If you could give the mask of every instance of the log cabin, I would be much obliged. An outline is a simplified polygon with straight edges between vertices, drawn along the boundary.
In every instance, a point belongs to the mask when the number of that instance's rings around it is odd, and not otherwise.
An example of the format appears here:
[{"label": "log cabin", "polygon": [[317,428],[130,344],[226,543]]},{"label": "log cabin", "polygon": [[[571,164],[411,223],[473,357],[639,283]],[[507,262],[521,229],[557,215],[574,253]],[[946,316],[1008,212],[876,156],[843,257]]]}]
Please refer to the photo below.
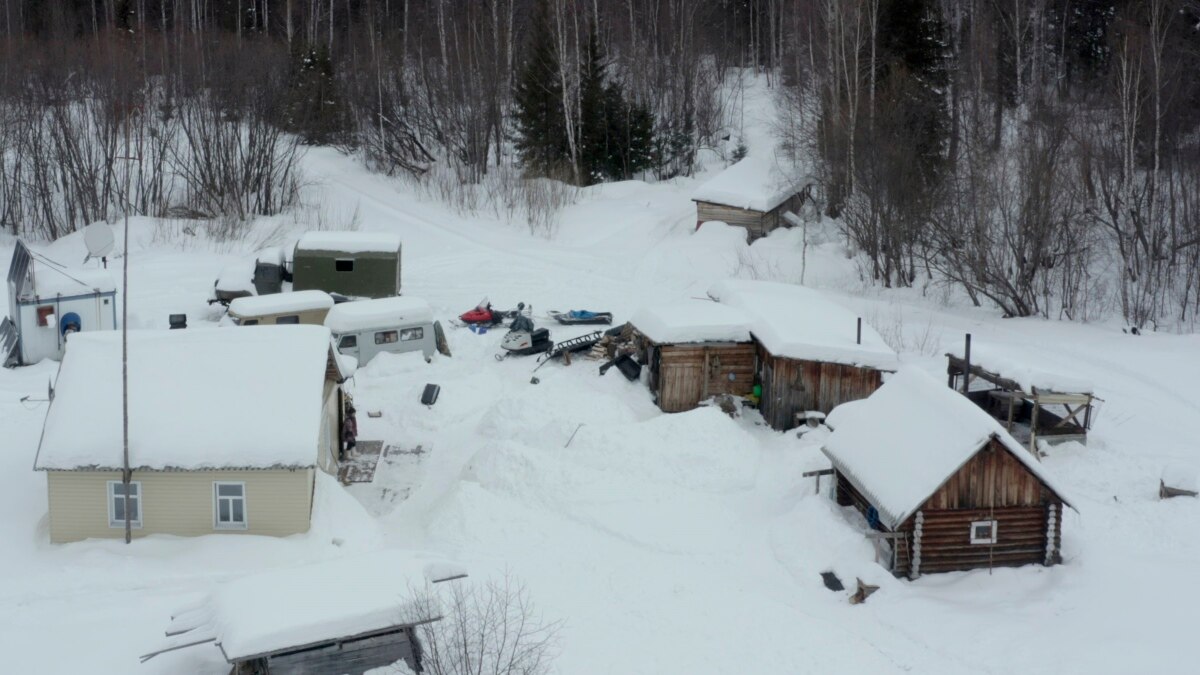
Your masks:
[{"label": "log cabin", "polygon": [[844,402],[865,398],[881,386],[883,373],[897,370],[897,356],[877,332],[852,313],[817,290],[790,284],[760,281],[727,280],[714,285],[708,295],[724,305],[740,309],[750,317],[750,330],[754,344],[757,382],[761,385],[760,411],[765,421],[775,430],[787,430],[798,426],[809,412],[828,413]]},{"label": "log cabin", "polygon": [[751,241],[767,235],[776,228],[788,225],[782,214],[789,212],[797,213],[812,200],[812,191],[816,180],[807,174],[799,177],[789,175],[778,166],[773,157],[750,156],[738,161],[701,185],[692,196],[697,208],[697,228],[705,222],[718,221],[745,228]]},{"label": "log cabin", "polygon": [[636,329],[639,360],[648,367],[650,389],[656,404],[665,412],[682,412],[696,408],[701,401],[720,394],[743,396],[752,394],[755,378],[755,347],[749,334],[750,318],[741,310],[709,300],[692,298],[673,303],[645,307],[634,314],[629,323]]},{"label": "log cabin", "polygon": [[895,575],[914,579],[928,573],[1033,564],[1052,565],[1060,563],[1063,509],[1071,506],[1046,469],[992,417],[924,372],[909,368],[896,373],[872,396],[832,415],[835,427],[822,449],[833,465],[837,503],[856,508],[865,518]]}]

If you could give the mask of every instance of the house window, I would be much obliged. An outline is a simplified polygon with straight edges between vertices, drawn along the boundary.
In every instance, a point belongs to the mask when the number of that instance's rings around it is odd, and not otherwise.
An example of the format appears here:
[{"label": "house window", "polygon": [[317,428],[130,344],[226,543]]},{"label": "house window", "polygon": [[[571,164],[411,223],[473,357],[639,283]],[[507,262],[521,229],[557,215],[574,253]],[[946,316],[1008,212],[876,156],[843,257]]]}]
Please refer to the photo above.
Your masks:
[{"label": "house window", "polygon": [[215,519],[214,524],[215,529],[247,529],[247,518],[244,482],[214,482]]},{"label": "house window", "polygon": [[392,330],[394,331],[384,331],[375,333],[374,340],[376,345],[385,344],[389,344],[397,342],[399,337],[398,331]]},{"label": "house window", "polygon": [[340,272],[354,272],[354,259],[335,259],[335,271]]},{"label": "house window", "polygon": [[281,316],[277,317],[275,323],[280,325],[289,324],[300,324],[299,315],[288,315],[286,316]]},{"label": "house window", "polygon": [[259,319],[247,319],[242,321],[239,325],[244,326],[252,326],[259,325]]},{"label": "house window", "polygon": [[338,350],[344,352],[348,350],[357,348],[357,335],[348,335],[342,337],[338,345]]},{"label": "house window", "polygon": [[970,530],[971,544],[993,544],[997,543],[997,537],[998,523],[994,520],[984,520],[982,521],[972,521]]},{"label": "house window", "polygon": [[400,338],[401,341],[414,341],[423,339],[423,327],[416,327],[418,328],[405,329],[401,331]]},{"label": "house window", "polygon": [[134,481],[129,484],[128,496],[126,496],[125,485],[122,481],[108,481],[108,506],[109,526],[113,528],[124,528],[125,524],[127,509],[132,528],[142,528],[141,492],[140,482]]},{"label": "house window", "polygon": [[54,306],[41,306],[36,309],[37,325],[41,327],[49,326],[54,324]]}]

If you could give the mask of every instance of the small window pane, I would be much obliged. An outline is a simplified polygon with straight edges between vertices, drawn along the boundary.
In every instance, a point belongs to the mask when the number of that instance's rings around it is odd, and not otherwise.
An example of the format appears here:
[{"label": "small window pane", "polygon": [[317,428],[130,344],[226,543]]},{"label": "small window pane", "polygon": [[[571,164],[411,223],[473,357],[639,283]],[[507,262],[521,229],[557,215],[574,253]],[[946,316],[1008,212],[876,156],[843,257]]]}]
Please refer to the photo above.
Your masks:
[{"label": "small window pane", "polygon": [[354,335],[348,335],[341,338],[339,345],[339,349],[345,350],[346,349],[352,349],[357,347],[357,337]]},{"label": "small window pane", "polygon": [[130,499],[129,500],[129,506],[130,516],[131,520],[135,521],[140,520],[139,507],[139,500],[135,497]]},{"label": "small window pane", "polygon": [[248,319],[243,321],[238,325],[247,326],[253,326],[259,324],[259,319]]},{"label": "small window pane", "polygon": [[354,259],[335,259],[335,271],[342,272],[353,272],[354,268]]},{"label": "small window pane", "polygon": [[281,316],[276,318],[276,324],[284,325],[287,324],[298,324],[300,323],[298,315],[289,315],[287,316]]},{"label": "small window pane", "polygon": [[401,332],[401,341],[411,341],[423,339],[423,327],[416,328],[406,329]]},{"label": "small window pane", "polygon": [[394,343],[398,341],[399,336],[397,331],[385,331],[375,333],[375,344],[387,344]]},{"label": "small window pane", "polygon": [[227,496],[231,497],[238,496],[242,496],[243,492],[243,486],[239,484],[222,484],[218,486],[218,492],[220,496]]},{"label": "small window pane", "polygon": [[243,502],[240,498],[236,500],[232,500],[233,514],[233,522],[244,522]]},{"label": "small window pane", "polygon": [[218,507],[218,518],[219,522],[226,523],[230,522],[230,500],[219,500]]},{"label": "small window pane", "polygon": [[124,499],[120,497],[116,497],[113,501],[113,509],[114,519],[117,521],[125,521],[125,509],[124,507],[125,503]]}]

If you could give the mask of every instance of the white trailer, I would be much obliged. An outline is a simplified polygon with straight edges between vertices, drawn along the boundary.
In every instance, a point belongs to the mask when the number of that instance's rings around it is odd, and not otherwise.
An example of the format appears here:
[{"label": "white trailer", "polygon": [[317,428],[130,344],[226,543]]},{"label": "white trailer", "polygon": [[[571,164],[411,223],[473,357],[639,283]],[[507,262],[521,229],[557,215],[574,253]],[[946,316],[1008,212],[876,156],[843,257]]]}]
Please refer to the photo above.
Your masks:
[{"label": "white trailer", "polygon": [[22,241],[17,241],[8,276],[9,316],[0,323],[0,341],[6,366],[34,364],[44,359],[61,359],[70,334],[82,331],[112,330],[118,327],[115,281],[107,271],[98,269],[75,269],[37,260]]},{"label": "white trailer", "polygon": [[422,352],[428,362],[436,348],[432,311],[425,300],[408,297],[393,297],[349,302],[335,305],[326,316],[325,325],[332,331],[334,343],[339,352],[356,358],[359,365],[364,365],[377,354],[383,352]]}]

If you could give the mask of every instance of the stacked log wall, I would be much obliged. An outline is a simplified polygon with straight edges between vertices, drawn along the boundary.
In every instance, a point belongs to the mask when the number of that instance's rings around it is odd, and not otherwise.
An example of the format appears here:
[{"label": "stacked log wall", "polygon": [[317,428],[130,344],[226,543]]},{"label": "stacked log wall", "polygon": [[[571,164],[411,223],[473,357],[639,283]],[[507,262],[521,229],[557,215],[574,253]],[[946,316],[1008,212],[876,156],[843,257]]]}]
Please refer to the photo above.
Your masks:
[{"label": "stacked log wall", "polygon": [[760,409],[766,421],[776,430],[786,430],[795,426],[796,412],[817,411],[827,413],[843,402],[865,399],[882,385],[882,374],[878,370],[842,364],[782,358],[771,355],[765,348],[758,345],[758,358],[763,365],[761,369],[763,393]]}]

